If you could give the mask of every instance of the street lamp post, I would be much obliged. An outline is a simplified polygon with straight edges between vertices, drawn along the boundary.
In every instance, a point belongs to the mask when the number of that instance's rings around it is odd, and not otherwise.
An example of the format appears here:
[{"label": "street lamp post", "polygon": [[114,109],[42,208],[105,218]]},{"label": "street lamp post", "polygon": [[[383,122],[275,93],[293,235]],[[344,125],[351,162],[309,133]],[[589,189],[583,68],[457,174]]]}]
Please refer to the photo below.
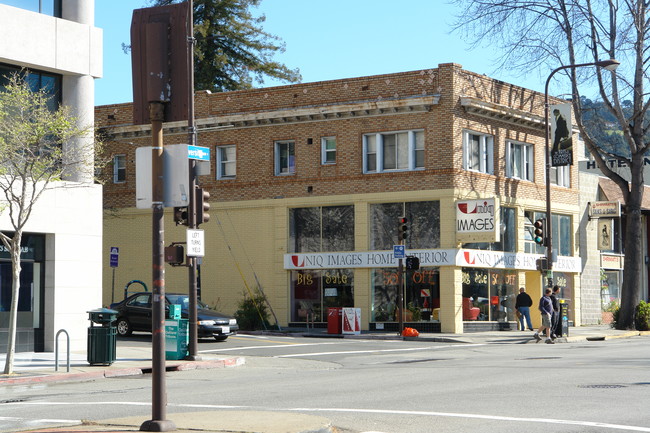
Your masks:
[{"label": "street lamp post", "polygon": [[546,166],[546,229],[546,245],[547,269],[552,271],[553,257],[553,245],[551,209],[551,181],[550,176],[552,163],[551,159],[550,148],[549,109],[548,92],[549,84],[551,79],[556,72],[566,69],[573,69],[586,66],[595,66],[602,67],[613,72],[621,63],[614,59],[606,60],[587,63],[564,65],[553,70],[549,75],[545,83],[544,104],[545,138]]}]

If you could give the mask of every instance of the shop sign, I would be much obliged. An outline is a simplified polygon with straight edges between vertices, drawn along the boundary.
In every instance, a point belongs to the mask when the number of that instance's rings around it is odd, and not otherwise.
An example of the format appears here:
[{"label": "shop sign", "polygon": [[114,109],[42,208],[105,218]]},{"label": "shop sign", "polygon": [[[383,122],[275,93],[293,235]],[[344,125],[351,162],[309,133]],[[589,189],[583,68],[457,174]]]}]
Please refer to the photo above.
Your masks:
[{"label": "shop sign", "polygon": [[589,218],[607,218],[620,217],[620,203],[617,201],[598,201],[589,203]]},{"label": "shop sign", "polygon": [[623,269],[623,261],[621,256],[617,255],[609,255],[601,254],[601,267],[605,269]]},{"label": "shop sign", "polygon": [[[519,253],[509,253],[494,251],[459,249],[456,255],[456,266],[465,267],[508,269],[537,270],[537,260],[545,256],[537,254]],[[554,270],[569,272],[580,272],[581,264],[581,258],[560,256],[553,265]]]},{"label": "shop sign", "polygon": [[[305,269],[327,269],[350,268],[371,268],[394,267],[398,267],[398,261],[392,251],[351,252],[341,253],[307,253],[285,254],[284,259],[284,269],[290,270]],[[445,250],[440,248],[435,250],[408,250],[408,255],[420,258],[420,266],[453,266],[456,249]]]},{"label": "shop sign", "polygon": [[[521,253],[508,253],[493,251],[462,249],[437,249],[433,250],[408,250],[408,255],[418,257],[421,267],[448,266],[532,270],[537,270],[536,261],[544,255]],[[398,267],[398,260],[394,258],[393,251],[372,251],[370,252],[323,253],[300,253],[284,255],[284,269],[289,270],[312,269],[369,268]],[[559,256],[553,266],[553,270],[568,272],[581,272],[581,258],[575,257]]]},{"label": "shop sign", "polygon": [[499,242],[500,238],[499,223],[498,219],[499,211],[495,198],[472,200],[460,200],[455,203],[456,209],[456,240],[459,242]]},{"label": "shop sign", "polygon": [[613,219],[607,218],[602,218],[598,220],[597,244],[598,250],[604,251],[613,250]]}]

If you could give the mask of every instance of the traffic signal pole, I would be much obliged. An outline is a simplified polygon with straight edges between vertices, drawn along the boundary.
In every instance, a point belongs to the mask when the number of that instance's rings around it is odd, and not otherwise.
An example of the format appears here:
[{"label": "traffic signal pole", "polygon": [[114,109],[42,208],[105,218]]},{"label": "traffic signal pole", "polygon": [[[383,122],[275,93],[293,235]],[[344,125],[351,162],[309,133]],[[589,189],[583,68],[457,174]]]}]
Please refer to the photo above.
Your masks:
[{"label": "traffic signal pole", "polygon": [[[189,288],[189,325],[189,335],[188,354],[187,359],[195,361],[202,360],[198,353],[198,323],[197,306],[198,302],[197,265],[197,258],[192,256],[187,256]],[[194,81],[193,50],[195,41],[193,35],[193,1],[189,0],[189,17],[187,25],[187,34],[188,52],[187,56],[188,78],[189,82],[188,87],[188,137],[189,145],[193,146],[197,144],[195,124],[194,119],[195,115],[194,106]],[[193,159],[189,159],[189,193],[190,202],[188,208],[188,229],[197,229],[197,211],[203,211],[197,209],[196,191],[197,187],[196,174],[196,161]]]}]

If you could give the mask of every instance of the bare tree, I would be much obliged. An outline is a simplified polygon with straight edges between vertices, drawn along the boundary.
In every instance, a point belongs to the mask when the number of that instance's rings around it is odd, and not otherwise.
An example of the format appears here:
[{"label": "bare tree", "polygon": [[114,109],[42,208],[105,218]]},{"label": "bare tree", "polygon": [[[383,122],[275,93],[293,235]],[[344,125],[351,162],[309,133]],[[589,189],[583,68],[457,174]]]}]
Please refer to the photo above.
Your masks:
[{"label": "bare tree", "polygon": [[[63,163],[64,151],[64,144],[77,137],[84,137],[89,129],[80,129],[66,106],[53,110],[48,106],[49,96],[45,91],[32,91],[23,74],[13,74],[0,92],[0,193],[0,213],[7,212],[14,233],[0,233],[0,239],[11,256],[12,280],[9,332],[4,374],[12,374],[16,341],[17,315],[21,267],[21,245],[24,229],[38,200],[46,189],[67,184],[59,181],[65,177],[69,168],[79,169],[79,161],[88,161],[88,157],[83,155],[82,150],[66,150],[66,163]],[[75,151],[78,155],[70,155]]]},{"label": "bare tree", "polygon": [[[647,130],[650,125],[646,114],[650,103],[644,89],[648,76],[648,1],[638,0],[451,0],[461,8],[455,29],[478,45],[488,44],[501,50],[499,66],[524,73],[535,71],[542,75],[558,67],[614,59],[621,61],[621,67],[614,73],[594,68],[568,68],[563,71],[570,80],[573,107],[578,127],[586,144],[602,173],[618,185],[625,201],[626,217],[624,275],[621,291],[621,307],[617,327],[621,329],[634,328],[634,310],[640,299],[642,267],[642,232],[641,205],[644,187],[643,170],[644,158],[648,150]],[[614,128],[601,120],[601,133],[586,123],[583,93],[591,85],[597,86],[599,97],[613,120]],[[605,162],[612,159],[629,166],[631,178],[629,182],[611,169]],[[603,125],[610,130],[602,132]]]}]

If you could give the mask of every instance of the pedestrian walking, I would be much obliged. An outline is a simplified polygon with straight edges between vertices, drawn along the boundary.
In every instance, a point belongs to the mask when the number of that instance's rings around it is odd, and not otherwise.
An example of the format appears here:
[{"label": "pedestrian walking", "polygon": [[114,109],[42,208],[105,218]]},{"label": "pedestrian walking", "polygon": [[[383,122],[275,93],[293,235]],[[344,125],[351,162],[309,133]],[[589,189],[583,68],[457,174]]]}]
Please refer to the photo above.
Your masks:
[{"label": "pedestrian walking", "polygon": [[524,287],[520,287],[519,292],[521,292],[517,295],[515,305],[515,309],[519,312],[519,316],[518,320],[520,328],[522,331],[526,330],[525,323],[530,331],[534,330],[533,329],[530,314],[530,308],[533,304],[532,298],[526,293]]},{"label": "pedestrian walking", "polygon": [[544,294],[540,299],[538,307],[542,317],[542,324],[534,335],[535,340],[538,342],[542,340],[539,334],[545,331],[547,337],[546,342],[548,344],[554,344],[554,342],[551,338],[551,319],[553,311],[552,300],[551,302],[550,296],[552,292],[551,288],[546,288]]},{"label": "pedestrian walking", "polygon": [[560,310],[559,295],[560,289],[556,284],[552,290],[550,297],[552,303],[553,311],[551,319],[551,337],[554,341],[557,337],[556,332],[559,320],[560,314]]}]

